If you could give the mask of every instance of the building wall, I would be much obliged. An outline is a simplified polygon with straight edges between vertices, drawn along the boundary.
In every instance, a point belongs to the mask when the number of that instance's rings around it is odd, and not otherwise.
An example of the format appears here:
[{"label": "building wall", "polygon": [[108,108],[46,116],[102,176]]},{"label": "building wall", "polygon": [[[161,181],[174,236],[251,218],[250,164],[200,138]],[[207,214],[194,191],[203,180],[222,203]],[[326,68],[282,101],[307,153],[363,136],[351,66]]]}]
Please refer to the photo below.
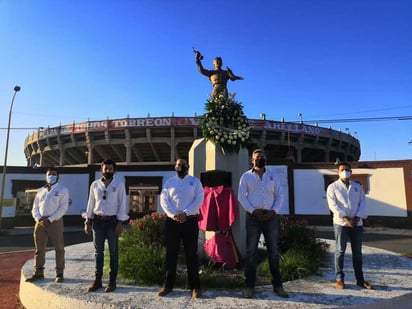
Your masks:
[{"label": "building wall", "polygon": [[[366,192],[366,200],[369,217],[369,222],[383,226],[405,228],[412,228],[412,160],[392,161],[358,162],[352,163],[353,177],[362,176],[364,180],[363,184]],[[280,214],[309,218],[310,224],[331,224],[330,215],[325,198],[326,178],[335,179],[336,171],[336,166],[330,163],[298,164],[289,163],[287,164],[267,166],[279,175],[285,196],[285,205]],[[64,221],[68,225],[82,224],[81,212],[86,208],[90,183],[95,179],[101,177],[99,170],[99,165],[86,165],[82,167],[68,167],[60,168],[60,182],[68,187],[70,192],[71,204]],[[44,183],[46,168],[35,169],[27,167],[8,167],[5,188],[5,199],[17,199],[17,194],[15,188],[13,193],[13,182],[21,181]],[[168,165],[138,166],[118,165],[117,176],[124,180],[128,177],[160,177],[162,185],[169,178],[174,175],[173,164]],[[34,224],[29,212],[24,216],[11,218],[12,211],[8,207],[3,211],[2,226],[5,227]],[[157,210],[161,209],[157,200]]]},{"label": "building wall", "polygon": [[[366,194],[366,200],[367,212],[369,216],[382,216],[403,217],[407,217],[406,189],[404,181],[404,172],[402,168],[357,169],[353,168],[353,175],[360,174],[367,174],[369,182],[369,190]],[[324,175],[337,175],[336,168],[330,169],[322,169],[310,170],[294,169],[294,186],[295,214],[303,215],[307,214],[312,215],[328,215],[329,211],[326,199],[326,193],[324,183]]]}]

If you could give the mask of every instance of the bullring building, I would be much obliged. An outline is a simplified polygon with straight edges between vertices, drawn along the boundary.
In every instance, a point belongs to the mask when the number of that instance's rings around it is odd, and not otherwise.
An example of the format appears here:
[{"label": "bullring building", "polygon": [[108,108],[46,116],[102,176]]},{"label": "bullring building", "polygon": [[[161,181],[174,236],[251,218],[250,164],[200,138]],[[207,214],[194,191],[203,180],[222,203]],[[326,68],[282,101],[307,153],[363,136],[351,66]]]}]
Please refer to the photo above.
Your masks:
[{"label": "bullring building", "polygon": [[[202,137],[202,131],[199,117],[173,117],[126,118],[122,119],[90,121],[57,126],[52,128],[41,129],[26,138],[24,150],[27,161],[27,166],[71,166],[100,163],[106,158],[111,158],[120,164],[133,165],[146,165],[153,166],[173,163],[178,156],[187,156],[193,141]],[[359,140],[347,133],[327,128],[292,122],[282,122],[260,119],[249,119],[250,131],[250,141],[247,146],[249,153],[256,148],[263,148],[266,153],[268,164],[290,161],[297,163],[316,162],[333,162],[338,158],[342,161],[358,161],[361,153]]]}]

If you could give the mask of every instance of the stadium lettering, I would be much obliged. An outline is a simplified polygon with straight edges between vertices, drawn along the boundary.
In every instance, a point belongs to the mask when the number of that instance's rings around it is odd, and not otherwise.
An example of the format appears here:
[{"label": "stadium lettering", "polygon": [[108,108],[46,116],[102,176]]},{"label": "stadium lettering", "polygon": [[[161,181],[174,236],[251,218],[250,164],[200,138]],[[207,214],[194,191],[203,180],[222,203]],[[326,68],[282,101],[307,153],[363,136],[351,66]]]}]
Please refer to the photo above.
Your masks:
[{"label": "stadium lettering", "polygon": [[139,118],[131,119],[126,119],[112,120],[110,127],[114,128],[135,127],[169,127],[173,125],[178,126],[190,125],[197,126],[199,125],[199,119],[193,117],[187,118],[153,118],[137,119]]},{"label": "stadium lettering", "polygon": [[112,127],[116,128],[123,127],[121,128],[126,127],[128,126],[128,120],[124,119],[119,119],[121,120],[113,120],[112,123]]},{"label": "stadium lettering", "polygon": [[189,117],[187,118],[172,118],[174,119],[174,123],[176,126],[180,126],[189,125],[198,126],[199,124],[199,119],[197,118]]},{"label": "stadium lettering", "polygon": [[287,131],[287,124],[285,123],[273,122],[272,120],[271,122],[267,121],[266,120],[264,127],[267,128],[279,130],[283,131]]},{"label": "stadium lettering", "polygon": [[[270,121],[266,121],[264,125],[265,130],[266,129],[270,129],[282,131],[287,131],[297,133],[301,132],[309,134],[318,135],[321,133],[321,128],[317,127],[304,125],[300,124],[290,123],[276,122]],[[251,123],[251,127],[254,127],[254,123]]]}]

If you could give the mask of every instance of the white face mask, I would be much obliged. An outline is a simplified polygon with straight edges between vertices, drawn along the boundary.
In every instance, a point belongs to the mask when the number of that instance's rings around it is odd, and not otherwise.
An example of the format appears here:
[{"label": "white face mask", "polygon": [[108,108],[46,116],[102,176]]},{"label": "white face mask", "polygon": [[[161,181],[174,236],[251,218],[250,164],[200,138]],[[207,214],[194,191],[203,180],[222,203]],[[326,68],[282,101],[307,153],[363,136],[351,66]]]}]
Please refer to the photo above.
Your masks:
[{"label": "white face mask", "polygon": [[351,171],[342,170],[344,171],[340,171],[339,174],[340,179],[346,179],[350,178],[351,174]]},{"label": "white face mask", "polygon": [[56,175],[47,175],[46,180],[48,184],[52,184],[56,183],[58,178],[57,177]]}]

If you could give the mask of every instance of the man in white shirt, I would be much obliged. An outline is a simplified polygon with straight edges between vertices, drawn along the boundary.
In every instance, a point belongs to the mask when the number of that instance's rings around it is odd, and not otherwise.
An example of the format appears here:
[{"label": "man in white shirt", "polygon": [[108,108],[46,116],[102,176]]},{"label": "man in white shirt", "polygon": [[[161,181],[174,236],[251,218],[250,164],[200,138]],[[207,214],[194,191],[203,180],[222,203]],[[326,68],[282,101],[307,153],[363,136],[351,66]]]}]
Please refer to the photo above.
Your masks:
[{"label": "man in white shirt", "polygon": [[36,223],[33,236],[35,245],[34,266],[34,272],[32,276],[26,279],[27,282],[32,282],[44,278],[45,254],[49,236],[52,241],[55,250],[56,272],[55,282],[60,283],[64,281],[65,256],[63,230],[64,225],[62,217],[67,212],[69,205],[69,192],[66,187],[58,183],[59,176],[57,170],[53,168],[49,168],[46,173],[46,185],[39,189],[33,202],[32,215]]},{"label": "man in white shirt", "polygon": [[267,249],[269,263],[272,279],[273,292],[282,298],[287,298],[288,294],[284,291],[279,268],[279,261],[278,242],[280,231],[280,219],[278,213],[282,207],[284,199],[280,182],[276,174],[265,167],[266,163],[266,157],[263,149],[255,149],[252,154],[252,160],[253,168],[245,172],[241,177],[239,185],[238,196],[239,201],[246,212],[246,233],[247,237],[246,242],[246,254],[245,277],[246,288],[243,292],[244,298],[252,298],[254,295],[254,291],[256,279],[256,271],[257,263],[256,259],[259,240],[262,233],[263,233]]},{"label": "man in white shirt", "polygon": [[86,290],[89,292],[95,292],[102,287],[102,282],[104,259],[104,252],[105,238],[108,242],[110,258],[110,274],[109,283],[104,292],[113,292],[116,288],[116,283],[118,272],[118,238],[122,231],[122,222],[128,220],[125,187],[124,183],[114,176],[116,169],[116,163],[112,160],[105,160],[101,165],[101,172],[103,177],[96,180],[91,184],[90,189],[86,213],[87,213],[87,219],[85,223],[84,230],[86,234],[90,234],[91,230],[93,231],[93,241],[95,249],[95,279],[91,286]]},{"label": "man in white shirt", "polygon": [[201,297],[198,258],[197,254],[198,246],[198,236],[199,232],[198,223],[199,210],[203,202],[204,197],[204,193],[202,185],[199,179],[188,174],[189,165],[185,159],[178,159],[175,164],[175,170],[177,175],[167,180],[163,187],[160,198],[160,204],[167,216],[165,223],[165,231],[166,255],[165,263],[166,269],[165,279],[163,288],[158,292],[158,296],[164,296],[172,292],[176,279],[176,274],[177,260],[181,239],[183,242],[186,257],[188,284],[193,298]]},{"label": "man in white shirt", "polygon": [[344,256],[348,239],[351,244],[353,266],[357,285],[363,288],[370,289],[374,287],[364,280],[362,265],[362,247],[363,219],[367,218],[366,212],[365,195],[362,186],[357,182],[350,180],[352,172],[350,164],[341,162],[338,166],[339,179],[329,185],[327,189],[327,199],[329,208],[333,214],[333,221],[336,244],[335,261],[336,288],[341,289],[345,288],[343,267],[344,265]]}]

